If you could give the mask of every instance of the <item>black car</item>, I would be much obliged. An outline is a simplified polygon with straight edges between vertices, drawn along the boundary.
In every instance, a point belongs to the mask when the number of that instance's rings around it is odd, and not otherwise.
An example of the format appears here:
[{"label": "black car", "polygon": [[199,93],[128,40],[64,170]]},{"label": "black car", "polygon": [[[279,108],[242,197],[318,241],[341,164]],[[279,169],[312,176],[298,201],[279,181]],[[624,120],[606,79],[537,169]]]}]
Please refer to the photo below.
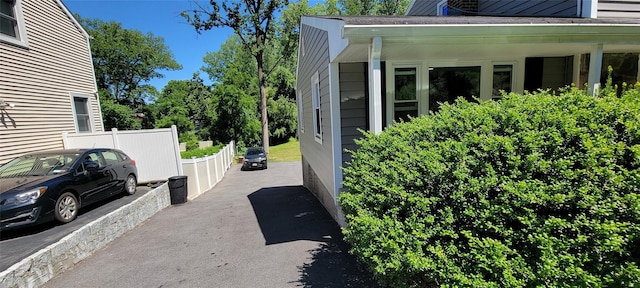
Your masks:
[{"label": "black car", "polygon": [[244,157],[243,163],[242,170],[253,169],[267,169],[267,155],[262,147],[254,147],[252,148],[248,148],[245,153],[243,157]]},{"label": "black car", "polygon": [[80,207],[99,201],[118,193],[135,194],[137,184],[137,169],[134,160],[121,151],[115,149],[98,148],[94,149],[79,149],[61,150],[27,154],[14,159],[0,167],[0,230],[5,230],[33,225],[54,220],[64,223],[70,222],[76,218]]}]

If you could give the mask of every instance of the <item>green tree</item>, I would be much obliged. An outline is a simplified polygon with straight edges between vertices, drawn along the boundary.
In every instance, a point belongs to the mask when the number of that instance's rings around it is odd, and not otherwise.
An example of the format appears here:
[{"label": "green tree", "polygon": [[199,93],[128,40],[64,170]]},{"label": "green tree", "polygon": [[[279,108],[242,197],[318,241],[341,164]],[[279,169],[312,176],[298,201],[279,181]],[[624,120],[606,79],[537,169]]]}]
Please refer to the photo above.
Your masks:
[{"label": "green tree", "polygon": [[[204,65],[200,69],[207,74],[213,83],[224,83],[237,85],[244,89],[249,89],[252,91],[258,91],[257,81],[250,75],[256,75],[257,71],[255,61],[252,61],[252,56],[244,47],[240,41],[239,37],[235,35],[231,35],[220,47],[218,51],[212,52],[207,52],[203,58]],[[226,77],[225,69],[232,67],[237,70],[233,77]],[[233,78],[238,76],[237,71],[245,75],[249,75],[249,79],[243,76],[242,79]],[[253,94],[258,95],[258,93]]]},{"label": "green tree", "polygon": [[[169,127],[172,125],[177,125],[180,135],[193,132],[197,132],[204,127],[208,127],[211,123],[211,93],[208,87],[204,85],[202,80],[196,72],[191,80],[170,80],[165,86],[154,105],[157,109],[158,117],[156,124],[157,127]],[[204,140],[209,137],[203,137]],[[208,132],[203,135],[207,136]]]},{"label": "green tree", "polygon": [[105,131],[110,131],[113,127],[122,130],[134,130],[142,128],[141,122],[136,118],[136,114],[130,106],[115,103],[108,91],[103,90],[99,92],[100,102],[100,106],[103,118],[103,123]]},{"label": "green tree", "polygon": [[270,98],[268,103],[269,107],[269,120],[271,139],[270,138],[271,143],[275,145],[285,143],[292,137],[295,137],[297,129],[297,107],[295,101],[281,97],[275,100]]},{"label": "green tree", "polygon": [[236,140],[239,147],[255,146],[259,144],[260,137],[261,125],[256,114],[256,98],[248,95],[236,86],[232,85],[216,85],[214,92],[214,108],[217,114],[212,126],[210,128],[210,135],[220,143],[226,143],[232,140]]},{"label": "green tree", "polygon": [[404,0],[381,0],[378,5],[377,11],[377,15],[404,15],[409,5],[410,1]]},{"label": "green tree", "polygon": [[198,33],[217,27],[227,27],[232,28],[246,49],[249,51],[256,61],[257,67],[257,77],[260,89],[260,103],[262,134],[262,144],[267,153],[269,148],[269,136],[267,110],[267,101],[265,77],[264,56],[264,50],[271,37],[275,36],[274,29],[274,17],[288,4],[288,0],[245,0],[232,3],[222,2],[221,8],[217,1],[211,0],[209,8],[198,4],[198,9],[182,12],[182,16],[195,28]]},{"label": "green tree", "polygon": [[408,0],[326,0],[322,5],[323,9],[321,10],[322,14],[331,15],[402,15],[405,13],[410,1]]},{"label": "green tree", "polygon": [[144,34],[140,31],[123,28],[120,23],[112,21],[107,22],[97,19],[83,19],[76,13],[76,17],[91,37],[91,49],[98,88],[102,90],[108,90],[115,102],[133,107],[140,103],[144,103],[147,98],[155,96],[157,91],[147,83],[150,79],[163,77],[159,70],[174,70],[181,69],[181,65],[175,61],[171,52],[165,44],[162,37],[157,37],[150,33]]}]

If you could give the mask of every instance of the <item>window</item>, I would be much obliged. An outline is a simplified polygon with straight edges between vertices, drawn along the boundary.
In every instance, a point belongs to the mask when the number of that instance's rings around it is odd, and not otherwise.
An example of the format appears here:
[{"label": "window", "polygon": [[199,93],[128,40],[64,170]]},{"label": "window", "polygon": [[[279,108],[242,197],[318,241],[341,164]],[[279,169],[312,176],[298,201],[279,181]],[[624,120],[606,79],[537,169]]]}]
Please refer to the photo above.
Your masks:
[{"label": "window", "polygon": [[417,117],[419,112],[418,93],[418,80],[417,73],[418,69],[415,67],[394,68],[394,89],[393,118],[396,122],[402,120],[407,121],[410,115],[412,117]]},{"label": "window", "polygon": [[434,112],[439,110],[441,103],[453,103],[458,97],[462,97],[468,101],[475,101],[473,97],[480,97],[480,82],[481,66],[470,66],[468,67],[437,67],[429,68],[429,110]]},{"label": "window", "polygon": [[303,98],[301,94],[299,93],[297,94],[298,98],[298,121],[300,132],[303,133],[304,131],[304,119],[303,106],[304,108],[303,102]]},{"label": "window", "polygon": [[[602,64],[600,78],[600,82],[603,86],[606,82],[608,77],[608,67],[612,66],[612,84],[617,85],[618,89],[617,93],[620,95],[623,87],[623,83],[632,84],[640,81],[640,53],[603,53]],[[583,54],[580,58],[579,83],[578,87],[582,88],[588,82],[590,58],[590,54]]]},{"label": "window", "polygon": [[448,14],[448,0],[441,0],[437,5],[437,16],[447,16]]},{"label": "window", "polygon": [[84,159],[81,159],[82,163],[76,170],[77,174],[85,171],[86,170],[86,166],[89,165],[94,164],[99,166],[100,167],[104,167],[105,163],[97,152],[92,152],[84,157]]},{"label": "window", "polygon": [[117,154],[113,151],[103,151],[102,154],[105,160],[107,165],[112,165],[117,164],[122,161],[119,159]]},{"label": "window", "polygon": [[0,41],[6,42],[23,46],[26,46],[27,42],[26,31],[22,18],[22,14],[20,0],[0,0]]},{"label": "window", "polygon": [[508,93],[512,92],[513,80],[513,65],[493,65],[493,86],[492,99],[496,100],[501,98],[501,91]]},{"label": "window", "polygon": [[89,104],[89,98],[85,97],[73,96],[73,105],[76,124],[77,129],[76,131],[80,133],[87,132],[92,132],[91,117],[91,112]]},{"label": "window", "polygon": [[322,126],[321,103],[320,92],[319,77],[317,71],[313,76],[311,80],[312,84],[312,93],[314,128],[314,133],[316,141],[321,143],[322,139]]}]

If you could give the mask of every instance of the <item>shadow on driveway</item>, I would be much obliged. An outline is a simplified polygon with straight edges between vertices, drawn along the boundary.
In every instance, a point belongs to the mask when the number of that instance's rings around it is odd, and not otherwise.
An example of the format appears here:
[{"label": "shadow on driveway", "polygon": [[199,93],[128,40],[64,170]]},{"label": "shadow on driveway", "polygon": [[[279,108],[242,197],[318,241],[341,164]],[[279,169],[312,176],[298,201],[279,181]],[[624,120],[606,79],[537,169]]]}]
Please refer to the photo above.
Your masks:
[{"label": "shadow on driveway", "polygon": [[265,241],[265,245],[270,245],[303,240],[309,241],[322,242],[319,248],[309,251],[312,255],[311,262],[298,267],[302,278],[297,282],[303,287],[379,287],[373,279],[372,274],[365,269],[356,259],[353,255],[348,254],[349,246],[343,239],[340,228],[313,195],[305,188],[301,186],[265,187],[248,195]]}]

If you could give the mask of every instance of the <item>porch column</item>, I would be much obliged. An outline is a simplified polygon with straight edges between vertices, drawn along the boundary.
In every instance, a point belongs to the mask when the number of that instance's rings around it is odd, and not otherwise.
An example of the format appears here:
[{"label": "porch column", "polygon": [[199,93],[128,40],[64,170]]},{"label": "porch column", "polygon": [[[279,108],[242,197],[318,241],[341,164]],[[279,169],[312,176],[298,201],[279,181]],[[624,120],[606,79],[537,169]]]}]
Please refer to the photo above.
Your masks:
[{"label": "porch column", "polygon": [[588,82],[588,93],[591,95],[596,95],[598,90],[600,89],[600,77],[602,68],[603,48],[603,44],[596,44],[592,49],[590,55],[589,71]]},{"label": "porch column", "polygon": [[374,37],[370,46],[369,53],[368,73],[369,77],[369,131],[378,134],[382,131],[382,93],[381,89],[382,85],[381,68],[380,58],[382,45],[382,41],[381,37]]}]

